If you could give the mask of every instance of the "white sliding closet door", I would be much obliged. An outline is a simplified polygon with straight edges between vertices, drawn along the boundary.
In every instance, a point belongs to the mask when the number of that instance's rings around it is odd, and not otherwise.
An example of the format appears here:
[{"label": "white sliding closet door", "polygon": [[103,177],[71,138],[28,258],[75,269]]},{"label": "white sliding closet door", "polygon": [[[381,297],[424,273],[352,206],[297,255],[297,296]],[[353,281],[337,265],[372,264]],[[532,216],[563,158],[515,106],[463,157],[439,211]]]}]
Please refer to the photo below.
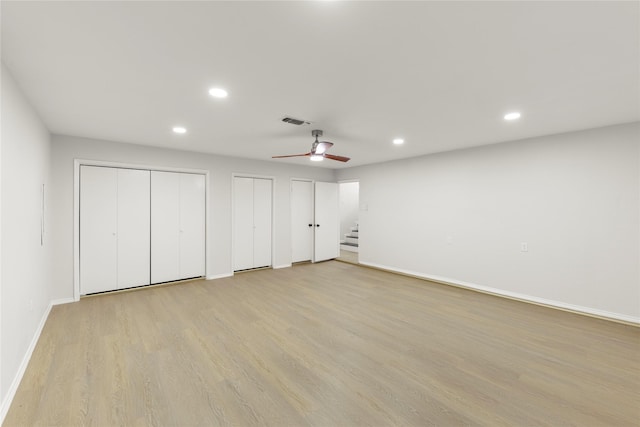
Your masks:
[{"label": "white sliding closet door", "polygon": [[313,183],[309,181],[292,180],[291,185],[291,200],[292,210],[291,215],[292,231],[292,263],[312,260],[313,247],[314,217]]},{"label": "white sliding closet door", "polygon": [[180,227],[180,173],[151,171],[151,283],[160,283],[180,279],[179,263],[180,245],[179,231]]},{"label": "white sliding closet door", "polygon": [[80,166],[80,287],[82,295],[117,289],[117,169],[102,167]]},{"label": "white sliding closet door", "polygon": [[315,238],[314,261],[316,262],[336,258],[339,256],[339,196],[337,183],[315,182]]},{"label": "white sliding closet door", "polygon": [[205,213],[205,175],[181,173],[180,178],[180,192],[179,215],[180,219],[179,268],[181,278],[201,277],[205,275],[205,239],[206,233],[205,226],[206,222]]},{"label": "white sliding closet door", "polygon": [[254,228],[253,259],[254,267],[266,267],[272,264],[271,256],[272,242],[272,180],[268,179],[254,179],[253,214]]},{"label": "white sliding closet door", "polygon": [[241,177],[234,177],[234,232],[233,237],[234,245],[234,271],[271,266],[272,259],[272,180],[268,179]]},{"label": "white sliding closet door", "polygon": [[150,170],[117,169],[117,186],[118,192],[117,215],[117,283],[119,289],[150,284]]}]

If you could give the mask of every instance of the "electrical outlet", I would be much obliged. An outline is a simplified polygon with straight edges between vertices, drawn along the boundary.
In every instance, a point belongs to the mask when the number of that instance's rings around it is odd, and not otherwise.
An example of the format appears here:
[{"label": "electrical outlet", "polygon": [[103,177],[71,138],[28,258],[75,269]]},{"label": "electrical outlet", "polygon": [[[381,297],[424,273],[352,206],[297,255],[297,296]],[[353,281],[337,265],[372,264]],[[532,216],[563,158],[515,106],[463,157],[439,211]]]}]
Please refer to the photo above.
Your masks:
[{"label": "electrical outlet", "polygon": [[520,245],[520,248],[521,252],[528,252],[528,243],[524,242],[523,241]]}]

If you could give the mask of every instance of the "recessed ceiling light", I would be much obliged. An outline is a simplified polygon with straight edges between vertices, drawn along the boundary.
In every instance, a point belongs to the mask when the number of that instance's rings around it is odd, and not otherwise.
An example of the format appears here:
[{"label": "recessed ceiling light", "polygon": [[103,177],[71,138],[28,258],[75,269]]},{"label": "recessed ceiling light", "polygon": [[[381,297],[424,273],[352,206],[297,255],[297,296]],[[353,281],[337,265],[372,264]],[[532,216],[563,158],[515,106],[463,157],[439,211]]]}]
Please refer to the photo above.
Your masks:
[{"label": "recessed ceiling light", "polygon": [[209,94],[214,97],[219,98],[225,98],[228,96],[228,92],[225,90],[221,88],[212,88],[209,90]]},{"label": "recessed ceiling light", "polygon": [[183,134],[187,132],[186,128],[179,126],[177,126],[172,128],[173,132],[177,134]]},{"label": "recessed ceiling light", "polygon": [[504,116],[504,119],[510,121],[519,119],[521,117],[521,113],[517,112],[510,112]]},{"label": "recessed ceiling light", "polygon": [[310,160],[313,161],[322,161],[324,157],[321,155],[312,155],[311,157],[310,155]]},{"label": "recessed ceiling light", "polygon": [[404,139],[400,138],[397,138],[393,140],[393,144],[398,145],[402,145],[404,143]]}]

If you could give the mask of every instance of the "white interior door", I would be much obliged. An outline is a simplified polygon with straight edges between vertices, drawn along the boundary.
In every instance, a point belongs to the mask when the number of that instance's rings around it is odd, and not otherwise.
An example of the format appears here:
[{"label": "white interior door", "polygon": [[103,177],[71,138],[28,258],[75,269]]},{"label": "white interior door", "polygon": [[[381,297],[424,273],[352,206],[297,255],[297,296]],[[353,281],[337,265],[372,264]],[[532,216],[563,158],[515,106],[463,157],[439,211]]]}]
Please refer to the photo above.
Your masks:
[{"label": "white interior door", "polygon": [[80,166],[80,293],[84,295],[97,292],[102,292],[117,289],[117,169],[104,167],[84,166]]},{"label": "white interior door", "polygon": [[315,213],[314,262],[337,258],[339,255],[339,228],[340,224],[339,215],[339,196],[337,183],[315,182],[315,188],[314,207]]},{"label": "white interior door", "polygon": [[205,175],[182,173],[180,177],[180,196],[179,211],[180,223],[179,264],[180,278],[186,278],[201,277],[205,275],[205,237],[206,233],[205,226],[206,222],[205,213]]},{"label": "white interior door", "polygon": [[292,234],[292,263],[312,260],[313,247],[314,219],[313,206],[314,202],[313,197],[313,183],[309,181],[303,181],[293,180],[291,183],[291,202],[292,210],[291,214]]},{"label": "white interior door", "polygon": [[119,289],[150,284],[150,171],[146,170],[122,169],[115,169],[117,173],[117,285]]},{"label": "white interior door", "polygon": [[233,215],[233,225],[234,231],[233,236],[234,258],[234,271],[254,268],[253,256],[253,178],[239,177],[234,177],[233,198],[234,198]]},{"label": "white interior door", "polygon": [[253,268],[272,266],[272,256],[271,258],[272,248],[272,180],[268,179],[253,179]]},{"label": "white interior door", "polygon": [[180,225],[180,173],[151,171],[151,283],[160,283],[180,279],[179,259],[180,253],[180,239],[179,235]]}]

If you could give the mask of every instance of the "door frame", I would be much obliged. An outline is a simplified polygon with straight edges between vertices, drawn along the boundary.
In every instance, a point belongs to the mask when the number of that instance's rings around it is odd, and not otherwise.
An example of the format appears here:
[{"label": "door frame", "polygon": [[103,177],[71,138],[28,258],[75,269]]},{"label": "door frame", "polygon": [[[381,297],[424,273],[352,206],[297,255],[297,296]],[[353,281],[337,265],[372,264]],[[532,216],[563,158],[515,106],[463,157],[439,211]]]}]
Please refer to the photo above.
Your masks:
[{"label": "door frame", "polygon": [[83,159],[74,159],[74,166],[73,189],[74,197],[73,208],[74,214],[73,249],[73,282],[74,286],[73,301],[79,301],[80,297],[80,205],[80,166],[91,166],[158,171],[200,174],[205,176],[205,277],[207,277],[208,267],[208,263],[207,254],[210,253],[209,220],[210,180],[210,174],[209,170],[200,169],[182,168],[135,163],[107,161]]},{"label": "door frame", "polygon": [[276,245],[275,246],[276,224],[275,203],[276,183],[277,181],[275,176],[247,173],[235,172],[232,173],[231,186],[231,197],[230,201],[231,217],[231,227],[230,229],[232,234],[231,239],[231,262],[230,269],[233,275],[237,274],[234,270],[235,261],[234,257],[235,251],[235,240],[234,236],[235,218],[235,177],[243,178],[264,179],[272,180],[271,209],[271,268],[276,269],[285,267],[287,266],[276,266],[274,262]]}]

